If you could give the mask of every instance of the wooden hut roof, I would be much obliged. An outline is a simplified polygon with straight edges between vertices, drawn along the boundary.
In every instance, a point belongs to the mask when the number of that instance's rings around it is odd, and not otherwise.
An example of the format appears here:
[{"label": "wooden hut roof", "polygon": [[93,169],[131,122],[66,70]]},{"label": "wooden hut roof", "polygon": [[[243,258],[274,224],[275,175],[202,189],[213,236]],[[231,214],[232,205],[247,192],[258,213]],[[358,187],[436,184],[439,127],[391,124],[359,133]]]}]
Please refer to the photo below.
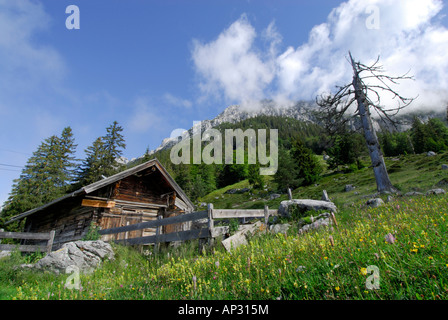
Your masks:
[{"label": "wooden hut roof", "polygon": [[39,207],[30,210],[15,216],[10,219],[7,224],[24,218],[35,213],[43,210],[58,203],[67,199],[83,195],[86,195],[125,178],[133,175],[137,175],[149,168],[153,167],[157,168],[167,182],[187,206],[192,210],[194,209],[194,205],[188,197],[169,174],[159,161],[155,158],[144,163],[118,173],[114,175],[83,187],[71,193],[59,198]]}]

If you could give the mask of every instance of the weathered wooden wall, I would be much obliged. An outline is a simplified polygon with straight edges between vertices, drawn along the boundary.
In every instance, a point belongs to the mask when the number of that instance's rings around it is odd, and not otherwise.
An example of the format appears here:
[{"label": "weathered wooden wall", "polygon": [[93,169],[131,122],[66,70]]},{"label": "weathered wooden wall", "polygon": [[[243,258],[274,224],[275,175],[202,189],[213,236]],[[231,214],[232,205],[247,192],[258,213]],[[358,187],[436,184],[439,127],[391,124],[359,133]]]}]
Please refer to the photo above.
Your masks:
[{"label": "weathered wooden wall", "polygon": [[55,235],[54,244],[56,247],[68,241],[80,240],[87,232],[91,222],[96,218],[98,209],[90,207],[85,207],[81,205],[82,199],[80,198],[71,199],[67,201],[48,208],[42,212],[38,212],[28,217],[26,221],[25,230],[27,232],[47,232],[50,230],[55,230]]},{"label": "weathered wooden wall", "polygon": [[[132,209],[120,206],[109,209],[105,209],[101,214],[98,223],[101,229],[106,229],[130,225],[137,223],[156,220],[159,210],[158,208],[136,208]],[[125,239],[144,236],[155,235],[155,228],[149,228],[151,229],[146,229],[111,235],[106,235],[102,237],[102,240],[107,241]]]},{"label": "weathered wooden wall", "polygon": [[[55,246],[69,241],[80,240],[86,235],[92,222],[102,229],[106,229],[125,226],[137,223],[155,220],[160,216],[164,218],[172,217],[186,213],[186,203],[177,198],[173,189],[159,171],[149,168],[148,170],[135,175],[128,176],[118,181],[105,186],[89,194],[67,199],[33,214],[27,217],[26,227],[25,231],[32,232],[47,232],[55,229]],[[134,238],[138,237],[155,235],[156,228],[139,230],[103,236],[102,239],[108,241]],[[161,234],[166,233],[189,230],[191,223],[185,222],[162,227]]]}]

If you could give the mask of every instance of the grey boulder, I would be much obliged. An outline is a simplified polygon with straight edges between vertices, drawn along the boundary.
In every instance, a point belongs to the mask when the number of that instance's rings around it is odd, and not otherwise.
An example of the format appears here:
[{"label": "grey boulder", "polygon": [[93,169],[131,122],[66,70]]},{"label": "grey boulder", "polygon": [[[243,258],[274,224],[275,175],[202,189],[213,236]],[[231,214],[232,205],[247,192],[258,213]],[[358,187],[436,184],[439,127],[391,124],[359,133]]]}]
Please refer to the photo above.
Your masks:
[{"label": "grey boulder", "polygon": [[114,260],[114,252],[110,244],[100,240],[96,241],[78,241],[66,243],[59,250],[51,252],[32,266],[32,268],[39,270],[46,270],[51,271],[57,274],[66,273],[67,268],[75,266],[82,273],[89,273],[93,272],[95,268],[99,267],[105,259]]},{"label": "grey boulder", "polygon": [[384,201],[380,198],[375,198],[373,199],[369,199],[366,203],[367,206],[375,208],[383,205],[384,203]]},{"label": "grey boulder", "polygon": [[317,211],[321,210],[330,211],[336,214],[337,210],[336,205],[332,202],[319,200],[303,199],[294,199],[290,200],[286,200],[281,202],[278,210],[279,215],[285,217],[290,217],[290,208],[293,206],[299,208],[300,212],[304,212],[312,210]]}]

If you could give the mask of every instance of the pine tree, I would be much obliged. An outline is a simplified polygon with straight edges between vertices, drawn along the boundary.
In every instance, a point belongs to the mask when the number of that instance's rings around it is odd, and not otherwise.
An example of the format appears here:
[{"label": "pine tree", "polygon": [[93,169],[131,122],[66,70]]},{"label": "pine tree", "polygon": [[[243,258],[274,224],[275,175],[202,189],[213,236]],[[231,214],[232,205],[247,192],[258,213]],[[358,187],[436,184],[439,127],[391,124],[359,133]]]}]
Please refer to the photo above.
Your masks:
[{"label": "pine tree", "polygon": [[279,165],[277,171],[274,176],[274,180],[278,185],[278,190],[290,188],[295,188],[299,186],[300,182],[298,178],[298,172],[297,166],[289,151],[280,147],[278,157],[279,161]]},{"label": "pine tree", "polygon": [[104,143],[101,136],[94,141],[93,145],[90,146],[85,150],[86,156],[82,163],[79,167],[77,173],[77,178],[76,187],[78,188],[82,186],[90,184],[97,181],[101,179],[105,171],[104,168],[104,156],[105,152],[104,147]]},{"label": "pine tree", "polygon": [[415,152],[416,153],[423,153],[427,148],[426,146],[428,138],[428,133],[424,124],[416,117],[415,117],[412,125],[411,132],[411,137]]},{"label": "pine tree", "polygon": [[9,197],[1,213],[3,223],[8,218],[40,206],[64,195],[68,188],[72,177],[73,169],[75,166],[75,159],[73,155],[76,147],[71,129],[72,128],[68,127],[63,130],[61,138],[54,135],[44,140],[33,154],[28,160],[19,178],[15,180]]},{"label": "pine tree", "polygon": [[358,133],[346,131],[346,132],[336,136],[334,140],[334,145],[328,149],[328,155],[331,157],[329,161],[329,167],[335,169],[333,168],[338,168],[339,165],[351,165],[356,163],[360,156],[363,149],[362,141],[362,137]]},{"label": "pine tree", "polygon": [[115,120],[112,125],[107,128],[107,133],[105,136],[97,138],[92,145],[85,150],[86,157],[78,168],[76,176],[74,188],[78,188],[82,186],[90,184],[112,175],[124,168],[116,161],[122,154],[122,149],[126,147],[122,133],[123,129]]},{"label": "pine tree", "polygon": [[110,176],[118,172],[122,169],[121,165],[117,161],[117,159],[122,156],[123,151],[126,147],[125,141],[123,136],[121,133],[124,129],[120,126],[119,126],[117,121],[114,121],[112,125],[107,128],[107,134],[103,137],[104,147],[104,169],[103,174],[106,176]]},{"label": "pine tree", "polygon": [[75,156],[77,145],[74,138],[72,130],[70,127],[65,127],[61,135],[59,147],[59,155],[57,158],[59,161],[61,175],[60,179],[62,182],[63,188],[67,189],[70,183],[72,183],[75,178],[76,173],[76,169],[78,165],[78,160]]},{"label": "pine tree", "polygon": [[307,148],[299,137],[293,142],[293,146],[291,150],[291,155],[297,166],[297,171],[298,179],[302,179],[301,185],[309,185],[318,181],[323,170],[321,165],[320,165],[319,161],[313,153],[311,149]]},{"label": "pine tree", "polygon": [[262,189],[264,185],[264,176],[260,174],[260,165],[257,160],[257,164],[249,164],[248,167],[248,182],[256,189]]}]

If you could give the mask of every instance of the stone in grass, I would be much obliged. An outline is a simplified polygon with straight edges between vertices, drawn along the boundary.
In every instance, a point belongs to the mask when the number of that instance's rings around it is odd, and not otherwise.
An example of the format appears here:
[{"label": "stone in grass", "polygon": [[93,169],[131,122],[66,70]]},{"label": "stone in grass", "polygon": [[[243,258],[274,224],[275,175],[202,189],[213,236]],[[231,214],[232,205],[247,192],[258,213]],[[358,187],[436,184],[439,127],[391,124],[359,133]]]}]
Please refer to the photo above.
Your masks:
[{"label": "stone in grass", "polygon": [[403,195],[405,196],[418,196],[423,195],[423,193],[415,191],[410,191],[412,192],[408,192]]},{"label": "stone in grass", "polygon": [[271,225],[269,229],[271,233],[283,233],[287,232],[287,230],[292,226],[289,224],[274,224],[276,225]]},{"label": "stone in grass", "polygon": [[347,192],[351,191],[355,189],[355,186],[354,186],[350,184],[346,185],[345,184],[344,191]]},{"label": "stone in grass", "polygon": [[44,271],[46,270],[51,271],[57,274],[66,273],[67,268],[75,266],[82,273],[91,273],[96,268],[100,266],[103,260],[107,259],[112,260],[114,259],[114,252],[110,244],[100,240],[95,241],[77,241],[66,243],[58,250],[50,253],[33,265],[27,267]]},{"label": "stone in grass", "polygon": [[261,231],[264,230],[264,224],[259,221],[255,222],[257,223],[244,225],[239,226],[239,230],[233,235],[222,241],[221,242],[225,249],[229,252],[233,249],[238,247],[242,245],[246,245],[248,244],[246,236],[249,234],[253,234],[257,232],[257,231]]},{"label": "stone in grass", "polygon": [[298,208],[301,213],[312,210],[316,211],[323,210],[330,211],[336,214],[337,210],[336,205],[332,202],[319,200],[303,199],[294,199],[290,200],[286,200],[281,202],[278,210],[279,216],[286,217],[290,217],[290,207]]},{"label": "stone in grass", "polygon": [[320,219],[310,224],[308,224],[299,229],[298,233],[301,234],[302,234],[311,230],[319,229],[321,228],[330,226],[331,223],[330,218],[326,218],[324,219]]},{"label": "stone in grass", "polygon": [[426,194],[427,195],[437,195],[444,194],[447,192],[443,189],[439,188],[437,189],[432,189],[427,191]]},{"label": "stone in grass", "polygon": [[388,243],[393,244],[395,242],[395,238],[393,234],[389,233],[385,236],[385,241]]},{"label": "stone in grass", "polygon": [[373,199],[369,199],[366,203],[367,206],[375,208],[383,205],[384,203],[384,201],[380,198],[375,198]]},{"label": "stone in grass", "polygon": [[329,198],[326,190],[323,190],[322,195],[322,196],[321,200],[324,201],[331,202],[330,198]]}]

